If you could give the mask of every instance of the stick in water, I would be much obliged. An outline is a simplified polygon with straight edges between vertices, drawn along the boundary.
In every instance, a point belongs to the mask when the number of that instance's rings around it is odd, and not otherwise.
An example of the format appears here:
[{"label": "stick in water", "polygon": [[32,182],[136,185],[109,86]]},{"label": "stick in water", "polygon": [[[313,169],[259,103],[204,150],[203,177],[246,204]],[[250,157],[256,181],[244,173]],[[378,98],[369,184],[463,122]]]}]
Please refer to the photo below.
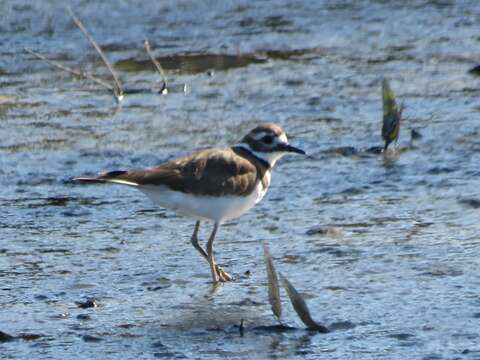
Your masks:
[{"label": "stick in water", "polygon": [[111,74],[113,78],[115,85],[113,88],[115,98],[116,98],[119,103],[123,99],[124,95],[121,84],[119,78],[110,64],[108,60],[99,46],[93,38],[88,32],[82,23],[74,14],[72,10],[68,8],[69,13],[77,27],[79,28],[89,41],[92,44]]},{"label": "stick in water", "polygon": [[264,252],[264,256],[266,265],[268,282],[268,296],[269,300],[273,313],[277,318],[281,324],[281,318],[282,308],[280,296],[280,290],[278,278],[273,264],[273,260],[270,254],[268,245],[265,241],[263,244]]},{"label": "stick in water", "polygon": [[164,95],[168,93],[167,85],[167,81],[165,73],[160,63],[153,55],[151,51],[150,45],[148,40],[144,40],[144,46],[146,50],[146,51],[155,67],[162,78],[162,86],[160,90],[159,89],[159,93]]},{"label": "stick in water", "polygon": [[79,70],[74,69],[64,65],[56,61],[51,60],[40,54],[28,48],[24,48],[24,51],[32,55],[37,58],[46,62],[52,66],[81,78],[87,79],[93,81],[107,89],[113,92],[113,87],[109,84],[98,78],[86,72]]},{"label": "stick in water", "polygon": [[293,306],[295,310],[302,322],[306,325],[308,329],[317,331],[323,333],[327,333],[329,332],[328,328],[322,325],[315,322],[311,317],[310,312],[306,303],[302,296],[298,292],[292,284],[280,273],[280,278],[284,287],[285,288]]}]

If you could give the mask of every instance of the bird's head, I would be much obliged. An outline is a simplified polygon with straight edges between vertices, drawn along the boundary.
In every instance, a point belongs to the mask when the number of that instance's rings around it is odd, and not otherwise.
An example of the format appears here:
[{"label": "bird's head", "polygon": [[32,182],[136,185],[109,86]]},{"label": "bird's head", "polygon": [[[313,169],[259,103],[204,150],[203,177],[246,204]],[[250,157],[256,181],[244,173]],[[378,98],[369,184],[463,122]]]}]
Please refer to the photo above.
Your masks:
[{"label": "bird's head", "polygon": [[288,143],[288,139],[283,129],[277,125],[269,123],[259,125],[253,129],[244,137],[239,145],[245,148],[251,152],[256,156],[267,162],[272,168],[278,159],[289,153],[306,154],[305,151],[293,146]]}]

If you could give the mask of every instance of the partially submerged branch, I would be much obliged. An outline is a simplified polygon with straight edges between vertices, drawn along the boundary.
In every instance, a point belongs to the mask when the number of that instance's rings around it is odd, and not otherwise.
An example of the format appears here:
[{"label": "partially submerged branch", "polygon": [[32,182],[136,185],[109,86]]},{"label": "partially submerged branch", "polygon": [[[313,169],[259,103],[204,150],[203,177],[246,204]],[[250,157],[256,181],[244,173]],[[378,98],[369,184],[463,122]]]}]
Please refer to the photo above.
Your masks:
[{"label": "partially submerged branch", "polygon": [[[45,56],[28,48],[24,48],[25,52],[39,59],[60,70],[73,75],[79,78],[91,80],[106,89],[112,92],[117,102],[120,103],[126,93],[132,93],[145,92],[145,90],[132,89],[124,91],[119,77],[102,50],[98,44],[88,32],[82,22],[78,19],[70,8],[67,9],[77,27],[79,28],[98,53],[113,78],[113,85],[85,71],[67,66],[57,61],[51,60]],[[157,59],[153,56],[149,42],[145,39],[144,46],[152,62],[160,75],[162,79],[162,85],[158,93],[163,94],[168,94],[167,84],[167,80],[165,72]]]},{"label": "partially submerged branch", "polygon": [[113,88],[114,95],[119,103],[124,97],[124,93],[118,76],[111,65],[103,52],[100,47],[93,38],[88,32],[82,23],[74,14],[72,10],[68,8],[69,13],[72,19],[77,26],[82,32],[93,46],[99,55],[111,74],[113,78],[115,85]]},{"label": "partially submerged branch", "polygon": [[114,91],[113,87],[109,84],[98,78],[84,71],[78,70],[64,65],[56,61],[48,59],[45,56],[25,47],[24,51],[39,59],[44,61],[56,68],[71,74],[80,78],[87,79],[95,82],[105,88],[111,91]]},{"label": "partially submerged branch", "polygon": [[146,51],[155,67],[162,78],[162,86],[160,90],[159,91],[160,94],[167,94],[168,92],[167,85],[167,81],[165,73],[159,62],[153,55],[151,51],[151,48],[148,40],[144,40],[144,46]]}]

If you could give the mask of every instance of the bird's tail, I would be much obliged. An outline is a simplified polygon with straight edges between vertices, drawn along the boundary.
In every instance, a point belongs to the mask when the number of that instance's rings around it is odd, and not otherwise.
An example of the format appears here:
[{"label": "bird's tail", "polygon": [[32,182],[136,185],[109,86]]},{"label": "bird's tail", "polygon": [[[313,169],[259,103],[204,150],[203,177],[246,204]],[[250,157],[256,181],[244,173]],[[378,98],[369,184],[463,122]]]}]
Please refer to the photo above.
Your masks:
[{"label": "bird's tail", "polygon": [[133,186],[137,186],[138,184],[127,180],[122,177],[128,172],[126,171],[111,171],[109,172],[103,173],[93,177],[86,177],[84,176],[74,177],[70,180],[77,182],[94,183],[113,183],[126,185]]}]

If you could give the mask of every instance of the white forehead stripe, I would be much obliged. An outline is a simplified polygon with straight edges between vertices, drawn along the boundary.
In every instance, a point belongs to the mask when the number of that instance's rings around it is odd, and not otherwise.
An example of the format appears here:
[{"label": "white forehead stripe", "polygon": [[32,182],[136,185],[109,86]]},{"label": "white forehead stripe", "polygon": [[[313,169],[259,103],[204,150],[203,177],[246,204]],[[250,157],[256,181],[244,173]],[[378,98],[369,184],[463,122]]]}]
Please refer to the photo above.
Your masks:
[{"label": "white forehead stripe", "polygon": [[264,131],[261,132],[252,134],[253,139],[255,140],[259,140],[264,137],[264,136],[270,134]]},{"label": "white forehead stripe", "polygon": [[279,139],[278,140],[277,142],[284,143],[288,143],[288,141],[287,137],[285,133],[283,133],[278,137],[274,135],[270,132],[266,131],[263,131],[258,133],[252,134],[253,139],[257,141],[262,139],[263,137],[267,135],[271,135],[275,137],[275,139]]}]

